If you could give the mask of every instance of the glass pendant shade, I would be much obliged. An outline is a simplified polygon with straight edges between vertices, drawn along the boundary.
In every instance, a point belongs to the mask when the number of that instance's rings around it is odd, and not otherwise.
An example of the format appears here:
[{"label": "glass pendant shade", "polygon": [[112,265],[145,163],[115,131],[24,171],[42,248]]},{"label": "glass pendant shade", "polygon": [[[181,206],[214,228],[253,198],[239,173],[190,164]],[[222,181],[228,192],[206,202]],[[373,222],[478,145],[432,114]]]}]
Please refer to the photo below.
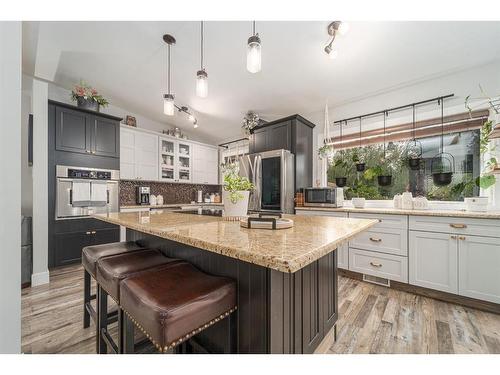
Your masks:
[{"label": "glass pendant shade", "polygon": [[169,116],[173,116],[175,112],[174,96],[171,94],[165,94],[164,97],[164,114]]},{"label": "glass pendant shade", "polygon": [[197,72],[196,87],[196,95],[201,98],[206,98],[208,95],[208,76],[205,70],[203,69]]},{"label": "glass pendant shade", "polygon": [[261,43],[260,39],[257,35],[253,35],[248,39],[247,52],[247,70],[251,73],[256,73],[261,71]]}]

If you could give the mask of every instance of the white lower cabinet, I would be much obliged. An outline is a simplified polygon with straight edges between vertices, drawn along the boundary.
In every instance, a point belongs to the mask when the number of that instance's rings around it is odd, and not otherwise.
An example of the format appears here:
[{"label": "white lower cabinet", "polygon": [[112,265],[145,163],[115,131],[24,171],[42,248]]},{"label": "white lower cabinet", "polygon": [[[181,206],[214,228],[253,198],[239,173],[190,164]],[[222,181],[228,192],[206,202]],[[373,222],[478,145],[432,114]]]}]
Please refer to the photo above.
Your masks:
[{"label": "white lower cabinet", "polygon": [[445,233],[436,233],[428,232],[410,231],[409,238],[409,283],[414,285],[456,294],[458,294],[458,253],[456,236]]},{"label": "white lower cabinet", "polygon": [[406,257],[352,248],[349,248],[349,269],[352,271],[388,279],[403,282],[408,282],[408,258]]},{"label": "white lower cabinet", "polygon": [[492,302],[496,303],[500,303],[500,239],[478,236],[458,236],[459,280],[458,290],[460,295]]}]

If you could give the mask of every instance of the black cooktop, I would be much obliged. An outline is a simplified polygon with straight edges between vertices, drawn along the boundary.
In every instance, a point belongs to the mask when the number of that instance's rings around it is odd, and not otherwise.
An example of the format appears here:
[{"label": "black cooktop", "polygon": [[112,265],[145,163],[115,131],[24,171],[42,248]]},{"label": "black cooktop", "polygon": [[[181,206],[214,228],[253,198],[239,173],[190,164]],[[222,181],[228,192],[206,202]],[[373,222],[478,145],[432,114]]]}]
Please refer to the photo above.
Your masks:
[{"label": "black cooktop", "polygon": [[179,213],[196,215],[215,216],[222,217],[223,211],[223,209],[222,209],[197,208],[199,209],[187,209],[176,211],[174,212]]}]

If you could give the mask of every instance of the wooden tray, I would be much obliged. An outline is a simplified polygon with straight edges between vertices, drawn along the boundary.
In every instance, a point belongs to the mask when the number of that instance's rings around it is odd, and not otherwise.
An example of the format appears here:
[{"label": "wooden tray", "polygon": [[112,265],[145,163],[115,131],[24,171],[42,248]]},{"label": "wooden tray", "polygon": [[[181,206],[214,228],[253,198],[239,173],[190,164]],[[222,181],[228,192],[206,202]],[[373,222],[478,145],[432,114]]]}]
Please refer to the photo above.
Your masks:
[{"label": "wooden tray", "polygon": [[[285,229],[290,228],[294,226],[293,220],[285,218],[264,218],[253,217],[249,218],[245,218],[240,220],[240,226],[245,228],[254,229]],[[273,228],[273,220],[276,226],[277,227]],[[251,219],[250,224],[250,228],[249,225],[249,219]]]}]

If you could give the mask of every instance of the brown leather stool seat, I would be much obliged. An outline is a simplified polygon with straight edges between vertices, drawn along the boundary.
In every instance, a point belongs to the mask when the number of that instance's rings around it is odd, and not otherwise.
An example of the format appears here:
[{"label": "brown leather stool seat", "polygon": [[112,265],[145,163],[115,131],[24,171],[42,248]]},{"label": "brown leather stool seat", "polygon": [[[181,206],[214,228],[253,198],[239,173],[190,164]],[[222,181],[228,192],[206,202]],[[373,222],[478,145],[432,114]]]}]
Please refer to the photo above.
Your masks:
[{"label": "brown leather stool seat", "polygon": [[133,241],[128,242],[119,242],[97,245],[87,246],[82,249],[82,264],[84,268],[84,306],[83,324],[84,328],[88,328],[90,325],[90,318],[96,323],[97,319],[96,312],[90,302],[97,297],[91,294],[91,277],[96,279],[97,261],[102,258],[113,255],[123,254],[124,253],[146,249]]},{"label": "brown leather stool seat", "polygon": [[[129,277],[122,282],[120,293],[120,305],[125,313],[146,335],[161,352],[169,350],[222,319],[226,317],[236,309],[236,282],[228,278],[209,275],[199,270],[189,263],[177,263],[165,270],[157,269],[134,276]],[[125,348],[131,347],[125,342]]]},{"label": "brown leather stool seat", "polygon": [[120,302],[120,284],[126,278],[154,268],[161,267],[162,269],[167,266],[183,261],[176,259],[167,257],[157,250],[151,249],[144,250],[110,256],[100,259],[97,263],[97,282],[102,289],[118,303]]},{"label": "brown leather stool seat", "polygon": [[[150,249],[144,249],[105,257],[98,260],[96,278],[98,285],[98,297],[97,301],[98,311],[98,328],[96,337],[97,341],[97,353],[106,353],[109,346],[116,354],[122,352],[122,310],[120,304],[120,285],[125,278],[147,272],[153,269],[160,269],[165,271],[168,268],[177,263],[182,263],[185,261],[167,257],[158,250]],[[112,297],[118,305],[118,315],[119,335],[118,344],[115,343],[108,332],[108,325],[110,322],[107,318],[108,305],[107,300],[108,295]]]},{"label": "brown leather stool seat", "polygon": [[145,248],[140,246],[134,241],[129,241],[127,242],[120,242],[97,245],[89,246],[83,248],[82,253],[82,264],[86,271],[95,279],[96,277],[97,265],[97,261],[102,258],[109,256],[121,254],[128,252],[140,250],[144,250]]}]

